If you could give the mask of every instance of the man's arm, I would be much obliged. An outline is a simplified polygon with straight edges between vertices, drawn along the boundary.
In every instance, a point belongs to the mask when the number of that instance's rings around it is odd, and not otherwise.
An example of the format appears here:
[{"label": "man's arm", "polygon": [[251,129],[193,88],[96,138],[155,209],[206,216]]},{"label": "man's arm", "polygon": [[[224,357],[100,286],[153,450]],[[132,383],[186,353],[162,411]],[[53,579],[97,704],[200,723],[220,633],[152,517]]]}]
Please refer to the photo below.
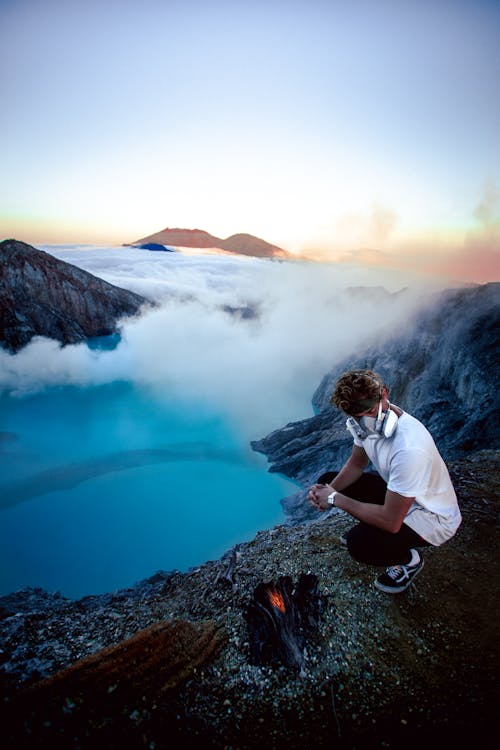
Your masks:
[{"label": "man's arm", "polygon": [[[409,510],[414,500],[413,497],[405,497],[391,490],[387,490],[383,506],[362,502],[349,497],[338,492],[335,498],[335,507],[340,508],[359,520],[363,522],[391,533],[397,533],[400,529]],[[311,491],[311,500],[318,510],[326,510],[332,507],[326,502],[331,490],[327,487],[316,485],[319,489]]]},{"label": "man's arm", "polygon": [[328,484],[315,484],[309,489],[308,498],[312,504],[320,510],[326,509],[318,506],[316,502],[319,497],[326,500],[327,496],[331,493],[332,489],[341,490],[349,486],[361,476],[369,461],[367,454],[363,448],[355,445],[354,444],[350,456],[333,480]]},{"label": "man's arm", "polygon": [[369,461],[367,454],[362,447],[353,445],[351,455],[338,474],[329,485],[314,485],[311,489],[308,496],[313,505],[320,511],[331,509],[331,505],[327,504],[327,498],[333,489],[338,490],[335,500],[335,507],[339,508],[361,521],[392,533],[397,533],[400,529],[409,510],[414,501],[414,497],[406,497],[387,489],[383,506],[359,501],[342,494],[341,490],[351,484],[361,476]]},{"label": "man's arm", "polygon": [[391,490],[387,490],[384,503],[383,505],[379,505],[361,502],[338,493],[335,498],[335,506],[347,512],[354,517],[361,521],[391,533],[398,533],[415,498],[407,498]]},{"label": "man's arm", "polygon": [[353,445],[351,455],[337,475],[330,484],[331,489],[341,490],[347,487],[359,478],[368,464],[369,460],[365,450],[361,447]]}]

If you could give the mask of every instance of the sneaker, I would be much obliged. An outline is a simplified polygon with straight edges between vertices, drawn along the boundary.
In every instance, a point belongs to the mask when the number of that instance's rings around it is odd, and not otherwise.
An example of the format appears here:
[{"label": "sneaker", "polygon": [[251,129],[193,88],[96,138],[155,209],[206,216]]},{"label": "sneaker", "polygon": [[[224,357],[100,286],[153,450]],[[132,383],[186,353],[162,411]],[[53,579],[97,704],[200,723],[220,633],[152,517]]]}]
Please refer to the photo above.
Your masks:
[{"label": "sneaker", "polygon": [[424,562],[417,551],[412,549],[412,560],[407,565],[399,565],[388,567],[384,573],[375,580],[375,585],[378,589],[387,593],[399,593],[404,591],[423,568]]}]

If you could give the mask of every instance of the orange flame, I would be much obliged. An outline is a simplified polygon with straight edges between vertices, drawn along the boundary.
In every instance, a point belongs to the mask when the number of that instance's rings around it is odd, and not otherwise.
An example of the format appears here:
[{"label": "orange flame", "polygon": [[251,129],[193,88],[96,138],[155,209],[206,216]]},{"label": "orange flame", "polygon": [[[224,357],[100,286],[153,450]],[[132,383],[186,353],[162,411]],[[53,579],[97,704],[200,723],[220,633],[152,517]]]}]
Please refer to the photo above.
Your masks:
[{"label": "orange flame", "polygon": [[270,603],[281,612],[285,614],[285,605],[283,597],[281,593],[275,590],[269,590],[268,595]]}]

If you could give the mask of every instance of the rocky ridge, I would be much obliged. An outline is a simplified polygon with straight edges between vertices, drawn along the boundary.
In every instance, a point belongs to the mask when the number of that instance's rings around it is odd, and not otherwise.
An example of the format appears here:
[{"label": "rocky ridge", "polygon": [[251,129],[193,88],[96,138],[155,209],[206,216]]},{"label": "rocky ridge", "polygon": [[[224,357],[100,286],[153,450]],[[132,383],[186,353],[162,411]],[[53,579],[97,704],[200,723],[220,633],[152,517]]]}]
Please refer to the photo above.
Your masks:
[{"label": "rocky ridge", "polygon": [[76,343],[94,337],[107,336],[116,332],[121,318],[137,314],[147,301],[141,296],[110,284],[77,267],[60,260],[23,242],[11,239],[0,242],[0,344],[10,352],[16,353],[35,336],[39,335],[58,340],[63,344]]}]

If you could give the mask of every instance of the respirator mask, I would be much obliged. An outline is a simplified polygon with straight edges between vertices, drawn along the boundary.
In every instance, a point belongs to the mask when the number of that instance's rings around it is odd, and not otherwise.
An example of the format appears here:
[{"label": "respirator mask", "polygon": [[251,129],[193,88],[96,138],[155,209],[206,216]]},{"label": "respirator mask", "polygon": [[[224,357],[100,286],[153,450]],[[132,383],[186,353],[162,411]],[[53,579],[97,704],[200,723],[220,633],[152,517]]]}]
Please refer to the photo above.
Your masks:
[{"label": "respirator mask", "polygon": [[378,439],[382,437],[391,438],[397,428],[398,418],[395,412],[391,410],[389,402],[386,413],[382,411],[382,399],[380,399],[377,417],[365,416],[361,417],[358,421],[352,417],[349,417],[346,422],[346,427],[353,437],[363,440],[368,439]]}]

